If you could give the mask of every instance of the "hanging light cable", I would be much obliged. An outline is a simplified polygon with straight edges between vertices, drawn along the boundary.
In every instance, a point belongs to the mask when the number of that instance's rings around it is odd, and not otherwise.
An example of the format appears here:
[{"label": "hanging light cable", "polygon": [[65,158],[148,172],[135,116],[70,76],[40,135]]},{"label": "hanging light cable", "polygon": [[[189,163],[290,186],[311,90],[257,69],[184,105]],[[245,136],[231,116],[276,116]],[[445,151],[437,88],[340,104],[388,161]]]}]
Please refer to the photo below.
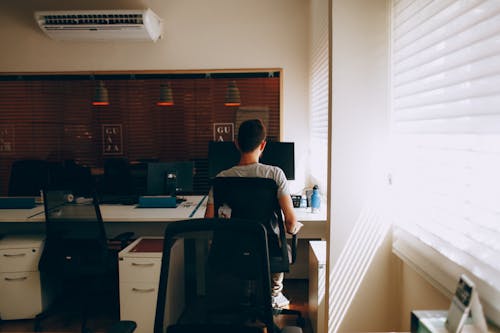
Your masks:
[{"label": "hanging light cable", "polygon": [[160,97],[157,103],[158,106],[173,106],[174,102],[172,90],[169,83],[165,84],[160,85]]},{"label": "hanging light cable", "polygon": [[97,106],[105,106],[109,105],[109,100],[108,91],[106,87],[105,86],[103,81],[99,81],[99,84],[95,86],[95,91],[94,96],[92,101],[92,105]]},{"label": "hanging light cable", "polygon": [[224,105],[227,106],[240,106],[241,102],[240,97],[240,92],[237,86],[235,81],[231,81],[228,85],[226,92]]}]

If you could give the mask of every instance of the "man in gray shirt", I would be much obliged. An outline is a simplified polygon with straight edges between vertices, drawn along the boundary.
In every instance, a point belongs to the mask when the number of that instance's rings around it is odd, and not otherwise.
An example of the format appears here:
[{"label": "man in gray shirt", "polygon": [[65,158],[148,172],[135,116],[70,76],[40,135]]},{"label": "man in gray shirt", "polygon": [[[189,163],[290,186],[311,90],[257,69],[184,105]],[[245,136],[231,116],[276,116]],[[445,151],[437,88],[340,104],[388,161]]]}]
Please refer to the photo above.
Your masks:
[{"label": "man in gray shirt", "polygon": [[[240,160],[238,165],[219,173],[216,177],[249,177],[270,178],[274,180],[278,186],[278,201],[284,216],[285,226],[288,233],[294,234],[298,232],[302,224],[297,221],[292,202],[286,177],[283,171],[278,167],[259,163],[259,158],[266,146],[266,130],[261,120],[257,119],[253,119],[242,122],[239,128],[237,142],[237,146],[240,152]],[[273,306],[278,307],[283,307],[289,305],[289,300],[282,294],[284,273],[272,273],[272,292]],[[215,216],[213,194],[212,189],[210,189],[206,208],[205,217],[210,218]],[[223,217],[229,217],[226,211],[219,211],[216,216]]]}]

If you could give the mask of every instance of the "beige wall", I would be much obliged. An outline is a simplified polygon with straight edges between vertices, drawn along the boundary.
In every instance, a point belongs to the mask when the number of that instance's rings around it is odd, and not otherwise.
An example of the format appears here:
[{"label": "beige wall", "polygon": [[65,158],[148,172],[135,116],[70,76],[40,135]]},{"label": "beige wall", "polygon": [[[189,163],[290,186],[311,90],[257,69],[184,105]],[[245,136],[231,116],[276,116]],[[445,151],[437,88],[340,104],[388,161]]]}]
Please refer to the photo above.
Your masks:
[{"label": "beige wall", "polygon": [[[307,159],[308,135],[308,34],[309,0],[148,0],[108,0],[104,1],[94,0],[46,1],[24,0],[22,1],[0,1],[0,42],[2,49],[0,56],[0,72],[47,72],[156,70],[283,68],[282,140],[296,141],[297,171],[297,181],[292,182],[292,190],[299,191],[304,187],[305,169],[303,161]],[[87,9],[130,9],[150,7],[164,20],[164,38],[156,43],[148,42],[67,42],[50,40],[38,28],[33,17],[34,10]]]},{"label": "beige wall", "polygon": [[[390,231],[382,228],[383,224],[391,221],[386,218],[391,209],[391,204],[387,199],[387,194],[390,189],[388,179],[390,172],[386,147],[389,130],[389,28],[390,0],[332,0],[332,34],[333,60],[332,77],[332,147],[331,184],[332,188],[329,263],[330,284],[329,309],[330,313],[329,332],[392,331],[409,331],[410,313],[412,309],[446,309],[450,301],[392,253],[392,241]],[[375,248],[369,246],[368,242],[375,242],[376,237],[382,238]],[[376,226],[386,231],[375,237]],[[345,284],[345,290],[339,291],[335,289],[341,283]],[[346,255],[350,256],[348,263],[344,262]]]},{"label": "beige wall", "polygon": [[396,258],[395,264],[401,283],[400,303],[401,305],[400,309],[401,323],[401,330],[408,331],[410,330],[410,312],[413,310],[445,310],[449,308],[451,300],[435,288],[412,268],[403,262],[398,258]]},{"label": "beige wall", "polygon": [[[381,210],[378,206],[385,203],[381,196],[386,187],[386,175],[384,147],[388,130],[387,118],[388,114],[387,94],[388,90],[388,65],[387,0],[332,0],[332,115],[331,216],[329,260],[331,278],[329,306],[331,313],[328,332],[341,331],[394,330],[398,323],[389,315],[396,310],[390,262],[390,244],[387,233],[371,237],[367,228],[376,228],[377,216]],[[367,241],[381,242],[379,248],[368,247]],[[366,219],[361,217],[366,210],[371,215]],[[342,283],[345,290],[336,291],[337,286]]]}]

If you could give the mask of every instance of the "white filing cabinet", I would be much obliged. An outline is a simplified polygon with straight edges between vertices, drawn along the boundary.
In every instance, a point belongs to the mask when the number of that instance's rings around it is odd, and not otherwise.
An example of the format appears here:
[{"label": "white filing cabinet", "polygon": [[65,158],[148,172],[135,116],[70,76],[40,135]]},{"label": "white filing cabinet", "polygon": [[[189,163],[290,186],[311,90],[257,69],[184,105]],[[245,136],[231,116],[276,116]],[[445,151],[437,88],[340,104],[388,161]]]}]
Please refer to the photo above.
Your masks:
[{"label": "white filing cabinet", "polygon": [[120,301],[120,320],[132,320],[137,323],[137,327],[134,333],[149,333],[153,331],[160,272],[162,254],[163,238],[159,237],[141,237],[119,252],[119,279]]},{"label": "white filing cabinet", "polygon": [[42,285],[38,265],[41,254],[43,250],[44,239],[44,235],[8,235],[0,239],[0,320],[28,319],[33,318],[44,310],[49,303],[50,299],[49,295],[46,290],[42,289]]},{"label": "white filing cabinet", "polygon": [[321,333],[325,331],[325,327],[324,323],[325,319],[325,290],[326,268],[326,241],[310,241],[309,252],[309,297],[308,301],[309,307],[309,315],[311,320],[313,332],[316,333]]}]

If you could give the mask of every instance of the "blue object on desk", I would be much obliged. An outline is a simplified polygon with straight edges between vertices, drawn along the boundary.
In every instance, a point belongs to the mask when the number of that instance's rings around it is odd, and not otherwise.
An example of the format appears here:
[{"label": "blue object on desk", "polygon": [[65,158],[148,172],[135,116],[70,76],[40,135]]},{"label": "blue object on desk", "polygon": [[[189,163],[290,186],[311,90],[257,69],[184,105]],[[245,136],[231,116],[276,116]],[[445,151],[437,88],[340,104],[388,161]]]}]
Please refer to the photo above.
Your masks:
[{"label": "blue object on desk", "polygon": [[34,208],[36,203],[35,201],[35,197],[0,197],[0,209],[29,209]]},{"label": "blue object on desk", "polygon": [[319,188],[316,184],[315,186],[314,184],[313,191],[311,198],[311,203],[312,211],[313,213],[318,212],[320,208],[321,200],[319,192]]},{"label": "blue object on desk", "polygon": [[175,196],[140,196],[139,199],[138,207],[141,208],[176,208],[177,204],[177,201]]}]

